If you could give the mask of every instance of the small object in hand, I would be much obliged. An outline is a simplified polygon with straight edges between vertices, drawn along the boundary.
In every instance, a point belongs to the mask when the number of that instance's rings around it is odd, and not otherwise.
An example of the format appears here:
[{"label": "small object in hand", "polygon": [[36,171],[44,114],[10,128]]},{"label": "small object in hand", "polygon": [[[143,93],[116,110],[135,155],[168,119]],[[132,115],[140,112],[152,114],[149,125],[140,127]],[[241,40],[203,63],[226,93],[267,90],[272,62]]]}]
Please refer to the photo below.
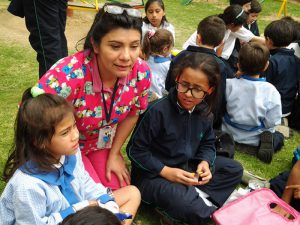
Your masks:
[{"label": "small object in hand", "polygon": [[201,170],[200,172],[196,172],[194,175],[194,179],[198,181],[201,181],[202,179],[202,177],[200,176],[203,172]]}]

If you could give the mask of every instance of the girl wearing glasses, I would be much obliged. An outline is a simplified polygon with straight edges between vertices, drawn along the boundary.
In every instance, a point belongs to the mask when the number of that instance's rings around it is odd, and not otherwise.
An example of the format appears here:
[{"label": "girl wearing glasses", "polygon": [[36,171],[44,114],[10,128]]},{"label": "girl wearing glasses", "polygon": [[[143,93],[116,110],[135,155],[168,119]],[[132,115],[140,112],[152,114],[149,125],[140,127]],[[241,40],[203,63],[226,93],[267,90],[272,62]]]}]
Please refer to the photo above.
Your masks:
[{"label": "girl wearing glasses", "polygon": [[85,41],[83,50],[60,60],[42,77],[36,86],[46,92],[61,95],[73,104],[76,114],[76,120],[80,135],[79,142],[84,164],[86,169],[95,181],[113,189],[130,184],[130,175],[120,151],[123,144],[133,128],[140,114],[147,108],[147,95],[150,84],[150,71],[148,67],[138,56],[140,51],[142,19],[140,11],[125,4],[115,3],[106,4],[96,15]]},{"label": "girl wearing glasses", "polygon": [[173,220],[193,225],[206,224],[211,214],[224,203],[241,179],[243,169],[241,165],[232,159],[216,156],[215,144],[215,137],[212,126],[213,116],[210,111],[214,108],[219,88],[219,66],[213,57],[206,54],[191,52],[176,64],[173,71],[176,75],[176,86],[170,89],[169,95],[154,103],[141,118],[127,146],[127,153],[132,163],[132,183],[138,187],[141,192],[143,201],[157,208],[161,214],[166,215]]},{"label": "girl wearing glasses", "polygon": [[175,29],[173,25],[168,22],[165,13],[165,9],[164,2],[161,0],[148,0],[145,5],[145,11],[146,15],[143,19],[142,34],[143,32],[142,38],[144,38],[145,34],[149,31],[154,31],[160,28],[166,29],[170,31],[172,33],[174,41],[175,41]]}]

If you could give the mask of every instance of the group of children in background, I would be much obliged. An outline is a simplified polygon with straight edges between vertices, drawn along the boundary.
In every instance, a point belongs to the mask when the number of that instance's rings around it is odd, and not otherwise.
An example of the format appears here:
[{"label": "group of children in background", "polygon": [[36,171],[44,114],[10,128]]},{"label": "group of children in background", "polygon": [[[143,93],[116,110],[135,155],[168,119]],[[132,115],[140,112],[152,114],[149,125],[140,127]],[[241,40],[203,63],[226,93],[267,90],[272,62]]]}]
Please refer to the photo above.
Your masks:
[{"label": "group of children in background", "polygon": [[[274,153],[280,150],[284,142],[284,135],[276,130],[276,126],[281,124],[283,118],[288,117],[291,113],[297,89],[297,83],[300,78],[300,58],[292,48],[299,49],[299,45],[291,44],[300,40],[299,23],[289,17],[271,22],[264,31],[264,38],[260,36],[257,24],[257,18],[262,9],[258,0],[231,0],[229,5],[221,14],[207,17],[201,20],[197,28],[183,46],[184,50],[174,57],[171,53],[175,42],[175,27],[167,21],[163,0],[148,0],[145,6],[145,16],[142,27],[142,46],[140,55],[147,62],[152,74],[151,85],[148,98],[152,103],[144,114],[140,116],[126,149],[132,167],[131,174],[131,185],[113,191],[94,181],[85,170],[78,147],[79,134],[76,125],[72,107],[63,97],[42,93],[33,87],[24,93],[16,119],[15,144],[4,169],[4,178],[8,183],[1,197],[0,205],[1,225],[22,224],[52,224],[73,225],[100,224],[104,219],[110,225],[131,224],[141,200],[147,204],[153,205],[161,215],[171,219],[172,224],[183,222],[189,224],[207,224],[212,213],[222,206],[241,180],[243,168],[240,163],[232,159],[216,155],[214,129],[231,134],[237,145],[237,149],[254,154],[265,163],[270,163]],[[38,125],[31,121],[39,121]]]}]

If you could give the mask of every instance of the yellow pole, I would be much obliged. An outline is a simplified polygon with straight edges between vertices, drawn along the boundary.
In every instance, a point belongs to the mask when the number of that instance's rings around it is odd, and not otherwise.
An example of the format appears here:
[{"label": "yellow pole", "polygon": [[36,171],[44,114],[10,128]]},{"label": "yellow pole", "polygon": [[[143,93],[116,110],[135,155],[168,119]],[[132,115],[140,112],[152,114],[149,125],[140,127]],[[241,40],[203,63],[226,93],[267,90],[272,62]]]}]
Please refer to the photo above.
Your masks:
[{"label": "yellow pole", "polygon": [[287,0],[283,0],[283,2],[278,12],[277,16],[280,17],[283,11],[285,17],[287,14]]}]

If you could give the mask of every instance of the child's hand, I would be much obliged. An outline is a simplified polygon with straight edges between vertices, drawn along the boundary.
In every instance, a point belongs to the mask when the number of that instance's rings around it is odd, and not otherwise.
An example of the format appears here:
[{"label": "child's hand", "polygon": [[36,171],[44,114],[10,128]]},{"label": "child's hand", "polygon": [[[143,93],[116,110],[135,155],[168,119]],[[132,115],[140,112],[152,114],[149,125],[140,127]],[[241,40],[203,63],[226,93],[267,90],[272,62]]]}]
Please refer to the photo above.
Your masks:
[{"label": "child's hand", "polygon": [[199,183],[198,181],[194,179],[194,174],[178,168],[173,168],[165,166],[160,173],[161,176],[168,180],[172,182],[180,183],[186,185],[199,185]]},{"label": "child's hand", "polygon": [[293,197],[296,199],[300,199],[300,185],[290,185],[286,186],[286,189],[293,189]]},{"label": "child's hand", "polygon": [[202,162],[198,164],[197,171],[196,171],[199,175],[200,178],[197,185],[203,185],[208,183],[212,177],[211,171],[210,171],[208,162],[204,161],[202,161]]}]

